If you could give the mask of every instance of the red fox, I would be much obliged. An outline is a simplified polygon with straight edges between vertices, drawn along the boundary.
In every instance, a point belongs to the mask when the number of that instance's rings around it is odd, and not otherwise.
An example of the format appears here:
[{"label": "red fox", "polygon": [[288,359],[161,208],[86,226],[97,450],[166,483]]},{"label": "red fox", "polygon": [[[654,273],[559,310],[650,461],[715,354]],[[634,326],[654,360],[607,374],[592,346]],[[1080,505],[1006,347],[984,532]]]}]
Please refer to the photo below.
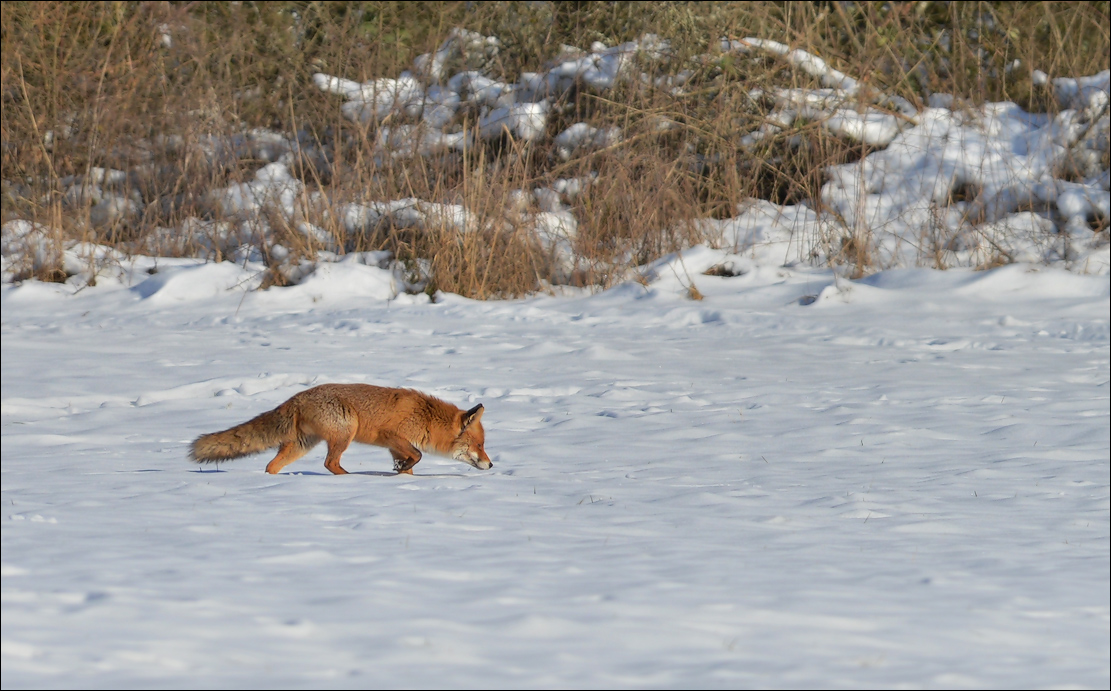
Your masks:
[{"label": "red fox", "polygon": [[467,463],[479,469],[489,469],[493,464],[484,449],[485,434],[481,421],[484,409],[481,403],[466,412],[444,401],[411,389],[389,388],[363,384],[325,384],[300,392],[276,408],[228,430],[199,436],[192,444],[190,458],[200,464],[230,460],[278,447],[278,453],[265,469],[273,475],[303,456],[321,440],[327,443],[326,468],[334,474],[345,474],[339,459],[352,441],[385,447],[391,451],[396,472],[409,474],[422,457],[422,451],[436,452]]}]

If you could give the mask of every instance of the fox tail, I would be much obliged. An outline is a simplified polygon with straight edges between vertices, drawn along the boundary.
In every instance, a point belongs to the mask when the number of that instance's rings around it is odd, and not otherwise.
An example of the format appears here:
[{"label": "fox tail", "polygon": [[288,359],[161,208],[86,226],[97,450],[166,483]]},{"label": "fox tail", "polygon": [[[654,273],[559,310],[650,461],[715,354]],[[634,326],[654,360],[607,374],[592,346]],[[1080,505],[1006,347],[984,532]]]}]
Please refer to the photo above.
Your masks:
[{"label": "fox tail", "polygon": [[273,448],[294,437],[294,417],[291,411],[284,410],[284,405],[276,409],[262,414],[244,423],[224,431],[202,435],[193,442],[190,451],[190,458],[197,463],[210,463],[231,460],[257,453]]}]

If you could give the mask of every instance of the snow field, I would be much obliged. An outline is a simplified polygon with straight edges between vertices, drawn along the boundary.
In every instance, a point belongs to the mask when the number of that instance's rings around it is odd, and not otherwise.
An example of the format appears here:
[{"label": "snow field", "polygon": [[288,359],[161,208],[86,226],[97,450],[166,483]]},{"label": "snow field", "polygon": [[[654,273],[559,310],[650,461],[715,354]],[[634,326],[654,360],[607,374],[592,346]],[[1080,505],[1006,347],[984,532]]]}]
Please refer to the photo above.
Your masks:
[{"label": "snow field", "polygon": [[[259,267],[162,261],[149,277],[143,259],[92,289],[32,282],[2,288],[2,650],[4,687],[389,686],[1107,686],[1109,679],[1109,279],[1017,265],[988,272],[899,270],[852,282],[821,271],[696,247],[650,268],[647,285],[629,283],[603,293],[483,303],[446,295],[437,303],[399,292],[388,270],[349,260],[292,288],[248,293]],[[195,436],[240,423],[311,385],[330,381],[413,386],[463,406],[483,402],[492,471],[426,455],[411,478],[395,477],[386,450],[354,445],[343,457],[350,476],[328,475],[320,447],[277,477],[264,474],[266,454],[221,465],[218,472],[187,462],[186,447]],[[704,276],[711,266],[730,266],[736,277]],[[692,281],[704,300],[687,299]]]}]

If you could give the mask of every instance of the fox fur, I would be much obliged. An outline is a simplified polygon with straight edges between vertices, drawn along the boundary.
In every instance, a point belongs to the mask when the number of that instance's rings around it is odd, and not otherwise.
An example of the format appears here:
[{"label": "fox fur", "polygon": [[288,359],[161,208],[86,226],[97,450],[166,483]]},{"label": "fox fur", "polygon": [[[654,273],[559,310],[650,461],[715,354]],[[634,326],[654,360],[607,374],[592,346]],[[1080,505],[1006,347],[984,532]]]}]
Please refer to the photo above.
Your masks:
[{"label": "fox fur", "polygon": [[193,442],[189,457],[200,464],[231,460],[277,447],[278,453],[265,469],[273,475],[300,458],[321,441],[327,442],[326,469],[335,474],[345,474],[339,459],[352,441],[389,448],[397,473],[410,473],[425,451],[438,453],[467,463],[479,469],[490,469],[492,463],[484,448],[485,437],[481,419],[485,408],[480,404],[466,411],[442,400],[412,389],[391,388],[362,384],[325,384],[300,392],[276,408],[228,430],[202,435]]}]

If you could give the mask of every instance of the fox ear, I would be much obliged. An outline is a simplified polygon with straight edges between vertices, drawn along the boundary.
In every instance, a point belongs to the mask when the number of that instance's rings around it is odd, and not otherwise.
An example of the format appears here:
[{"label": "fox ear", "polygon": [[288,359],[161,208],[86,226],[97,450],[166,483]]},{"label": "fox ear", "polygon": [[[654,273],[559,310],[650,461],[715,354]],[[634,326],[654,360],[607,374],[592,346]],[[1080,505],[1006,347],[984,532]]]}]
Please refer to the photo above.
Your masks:
[{"label": "fox ear", "polygon": [[462,417],[462,426],[459,434],[462,434],[471,425],[481,419],[484,409],[483,405],[479,404],[464,413]]}]

